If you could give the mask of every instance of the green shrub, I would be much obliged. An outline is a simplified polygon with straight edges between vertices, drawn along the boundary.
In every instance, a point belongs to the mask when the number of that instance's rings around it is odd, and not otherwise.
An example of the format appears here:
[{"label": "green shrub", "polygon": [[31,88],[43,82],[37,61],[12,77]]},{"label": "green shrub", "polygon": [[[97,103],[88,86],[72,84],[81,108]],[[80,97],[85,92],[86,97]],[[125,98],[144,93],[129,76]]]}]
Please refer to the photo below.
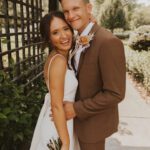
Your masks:
[{"label": "green shrub", "polygon": [[149,9],[150,11],[150,6],[140,5],[136,5],[134,6],[135,8],[131,10],[130,9],[127,11],[131,11],[128,13],[132,14],[130,16],[130,26],[132,29],[135,28],[139,27],[143,25],[150,25],[150,19],[149,15],[150,17],[150,13]]},{"label": "green shrub", "polygon": [[134,31],[130,34],[129,42],[129,46],[134,49],[140,51],[145,50],[147,51],[149,49],[150,45],[150,25],[143,25],[145,26],[141,26]]},{"label": "green shrub", "polygon": [[128,47],[127,46],[125,51],[126,55],[126,60],[127,68],[129,72],[130,73],[134,76],[136,80],[142,83],[143,83],[144,86],[149,93],[150,89],[150,68],[149,70],[150,66],[150,51],[140,51],[142,52],[135,51]]},{"label": "green shrub", "polygon": [[22,147],[26,144],[24,143],[29,143],[31,140],[37,118],[39,114],[44,97],[46,90],[45,84],[43,81],[43,79],[39,80],[39,85],[31,90],[30,95],[25,95],[21,86],[16,85],[16,84],[11,82],[6,73],[0,71],[0,149],[3,150],[9,150],[7,149],[16,150],[22,150]]},{"label": "green shrub", "polygon": [[103,6],[100,10],[98,17],[99,23],[103,26],[109,29],[113,32],[114,29],[117,28],[122,28],[126,29],[126,23],[127,25],[125,14],[125,12],[122,6],[122,4],[120,0],[108,0],[110,1],[106,1],[102,4]]}]

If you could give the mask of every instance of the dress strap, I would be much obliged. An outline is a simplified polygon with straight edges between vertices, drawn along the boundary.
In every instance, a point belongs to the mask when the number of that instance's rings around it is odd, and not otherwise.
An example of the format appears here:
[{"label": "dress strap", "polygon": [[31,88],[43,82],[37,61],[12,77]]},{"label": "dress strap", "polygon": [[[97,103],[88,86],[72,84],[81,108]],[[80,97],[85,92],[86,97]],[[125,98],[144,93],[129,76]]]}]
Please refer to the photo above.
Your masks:
[{"label": "dress strap", "polygon": [[65,57],[63,55],[59,54],[55,54],[51,59],[48,66],[48,90],[49,88],[49,83],[50,71],[50,66],[52,62],[58,55],[64,58],[65,60]]}]

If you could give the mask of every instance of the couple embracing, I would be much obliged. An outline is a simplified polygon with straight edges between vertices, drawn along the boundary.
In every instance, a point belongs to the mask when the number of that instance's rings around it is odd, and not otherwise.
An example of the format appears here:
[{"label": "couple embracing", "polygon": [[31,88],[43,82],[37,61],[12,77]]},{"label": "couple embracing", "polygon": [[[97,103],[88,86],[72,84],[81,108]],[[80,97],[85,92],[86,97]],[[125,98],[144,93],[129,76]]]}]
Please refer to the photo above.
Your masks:
[{"label": "couple embracing", "polygon": [[[47,59],[44,68],[44,75],[46,84],[49,92],[46,94],[44,103],[39,116],[34,133],[31,145],[30,150],[49,150],[48,146],[47,146],[50,140],[57,140],[59,137],[62,143],[61,150],[105,150],[105,139],[117,130],[119,120],[118,113],[118,103],[123,100],[125,93],[125,73],[126,75],[124,50],[122,42],[110,32],[94,23],[90,19],[92,7],[89,0],[60,0],[63,9],[63,13],[58,11],[45,15],[42,19],[40,28],[42,37],[53,47],[53,49]],[[74,38],[74,30],[78,31],[75,40]]]}]

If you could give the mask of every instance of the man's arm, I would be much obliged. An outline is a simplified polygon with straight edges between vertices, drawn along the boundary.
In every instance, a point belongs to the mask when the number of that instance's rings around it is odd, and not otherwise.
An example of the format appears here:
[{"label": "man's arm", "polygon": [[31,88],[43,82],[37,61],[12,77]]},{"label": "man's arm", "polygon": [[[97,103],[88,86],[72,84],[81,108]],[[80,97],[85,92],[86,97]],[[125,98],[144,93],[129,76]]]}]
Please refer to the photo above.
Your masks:
[{"label": "man's arm", "polygon": [[108,109],[119,103],[124,98],[125,94],[125,82],[126,74],[125,59],[124,50],[122,42],[119,39],[115,38],[111,38],[113,39],[105,40],[99,52],[99,68],[102,76],[103,84],[103,89],[100,91],[93,97],[87,98],[89,99],[80,100],[74,103],[74,107],[75,111],[76,114],[79,119],[85,119],[93,116],[100,113],[101,112],[106,109]]}]

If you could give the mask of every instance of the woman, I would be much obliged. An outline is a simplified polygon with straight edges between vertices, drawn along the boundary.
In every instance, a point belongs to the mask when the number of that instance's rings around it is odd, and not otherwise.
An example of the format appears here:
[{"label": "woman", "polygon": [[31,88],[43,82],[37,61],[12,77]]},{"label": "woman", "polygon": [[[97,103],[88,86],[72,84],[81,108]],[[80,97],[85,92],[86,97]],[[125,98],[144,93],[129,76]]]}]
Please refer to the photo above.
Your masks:
[{"label": "woman", "polygon": [[[50,140],[57,140],[60,138],[62,145],[61,150],[78,150],[78,144],[75,144],[75,138],[73,130],[73,120],[66,121],[65,115],[63,107],[63,100],[74,100],[77,87],[78,83],[73,70],[68,69],[67,61],[69,50],[71,49],[73,41],[73,31],[69,24],[66,21],[64,16],[62,12],[57,11],[49,14],[45,15],[41,22],[41,34],[44,39],[49,43],[50,43],[53,49],[47,59],[44,68],[44,75],[46,84],[48,88],[49,92],[45,97],[45,101],[40,113],[36,127],[34,133],[31,145],[30,150],[47,150],[49,149],[47,145]],[[50,116],[51,112],[53,115],[53,122]]]}]

